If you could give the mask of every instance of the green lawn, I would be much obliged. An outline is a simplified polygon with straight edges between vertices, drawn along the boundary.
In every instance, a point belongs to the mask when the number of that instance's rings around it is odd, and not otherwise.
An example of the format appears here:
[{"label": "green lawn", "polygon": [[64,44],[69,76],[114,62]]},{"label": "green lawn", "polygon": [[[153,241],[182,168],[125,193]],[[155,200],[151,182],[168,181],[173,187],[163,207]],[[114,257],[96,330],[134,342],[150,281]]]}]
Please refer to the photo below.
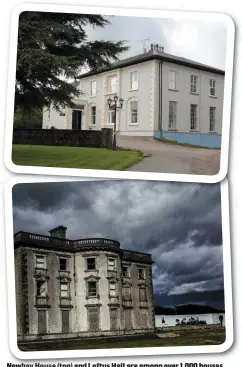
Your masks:
[{"label": "green lawn", "polygon": [[24,145],[18,145],[13,145],[12,152],[12,162],[17,165],[50,167],[71,168],[96,169],[111,170],[124,170],[137,163],[142,160],[142,153],[135,151],[124,151],[120,150],[114,151],[106,149],[98,148],[71,147],[51,146]]},{"label": "green lawn", "polygon": [[69,339],[54,341],[46,341],[26,343],[19,343],[19,349],[23,351],[60,350],[98,349],[117,348],[131,348],[154,347],[189,346],[212,345],[217,345],[225,343],[225,329],[215,328],[217,329],[201,329],[182,331],[177,331],[173,332],[178,336],[161,338],[154,334],[150,335],[146,335],[114,337],[106,338],[108,337],[91,338],[93,339],[84,338],[68,340]]}]

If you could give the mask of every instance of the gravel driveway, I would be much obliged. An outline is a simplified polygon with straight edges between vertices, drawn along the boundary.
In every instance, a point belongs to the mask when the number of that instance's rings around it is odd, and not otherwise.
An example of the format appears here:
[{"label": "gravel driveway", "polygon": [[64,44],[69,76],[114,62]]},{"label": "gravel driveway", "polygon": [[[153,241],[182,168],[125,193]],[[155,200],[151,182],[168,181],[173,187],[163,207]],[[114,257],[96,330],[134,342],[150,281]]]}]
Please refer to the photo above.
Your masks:
[{"label": "gravel driveway", "polygon": [[157,141],[150,137],[141,137],[117,136],[117,144],[119,148],[139,150],[152,156],[146,157],[139,163],[129,168],[129,171],[151,172],[168,173],[191,174],[210,175],[215,175],[219,172],[220,166],[220,150],[212,149],[194,148],[165,143]]}]

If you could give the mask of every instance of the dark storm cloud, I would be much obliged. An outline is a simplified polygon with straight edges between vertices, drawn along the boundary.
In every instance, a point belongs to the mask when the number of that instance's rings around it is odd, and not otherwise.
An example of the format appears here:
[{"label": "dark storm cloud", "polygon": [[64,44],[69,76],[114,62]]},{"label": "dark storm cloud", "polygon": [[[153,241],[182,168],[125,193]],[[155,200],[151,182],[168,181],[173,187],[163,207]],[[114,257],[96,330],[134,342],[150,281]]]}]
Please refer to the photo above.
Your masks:
[{"label": "dark storm cloud", "polygon": [[168,296],[182,296],[193,292],[200,293],[216,291],[223,289],[222,231],[221,226],[221,209],[220,186],[215,185],[180,183],[166,183],[147,181],[118,181],[42,183],[19,184],[13,187],[14,223],[14,231],[21,230],[43,234],[47,234],[48,230],[59,225],[68,226],[68,238],[103,237],[116,239],[120,241],[122,247],[138,251],[143,251],[151,253],[155,263],[153,267],[155,293]]}]

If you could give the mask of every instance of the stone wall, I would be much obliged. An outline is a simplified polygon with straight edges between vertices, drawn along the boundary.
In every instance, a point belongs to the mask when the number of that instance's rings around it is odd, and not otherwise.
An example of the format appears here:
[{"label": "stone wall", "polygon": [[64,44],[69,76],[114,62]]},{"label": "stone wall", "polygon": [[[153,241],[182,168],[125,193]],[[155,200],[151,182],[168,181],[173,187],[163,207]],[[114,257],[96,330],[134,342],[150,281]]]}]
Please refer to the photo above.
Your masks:
[{"label": "stone wall", "polygon": [[13,144],[34,145],[62,146],[90,147],[95,148],[103,148],[112,149],[112,129],[106,128],[99,130],[69,130],[47,129],[19,129],[13,128]]}]

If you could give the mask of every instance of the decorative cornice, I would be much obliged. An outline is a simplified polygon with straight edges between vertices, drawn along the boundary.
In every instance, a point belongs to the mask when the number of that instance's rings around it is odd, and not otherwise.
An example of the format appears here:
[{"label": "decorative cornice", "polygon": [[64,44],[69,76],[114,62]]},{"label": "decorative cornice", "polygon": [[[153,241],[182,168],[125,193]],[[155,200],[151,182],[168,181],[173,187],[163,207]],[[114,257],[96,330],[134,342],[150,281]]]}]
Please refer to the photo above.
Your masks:
[{"label": "decorative cornice", "polygon": [[73,305],[67,304],[69,305],[65,304],[59,304],[59,308],[69,309],[73,308]]},{"label": "decorative cornice", "polygon": [[89,275],[88,277],[84,277],[84,280],[90,280],[91,279],[98,280],[101,278],[95,275]]},{"label": "decorative cornice", "polygon": [[47,309],[51,308],[51,305],[47,304],[39,305],[40,304],[35,304],[34,307],[38,309]]}]

